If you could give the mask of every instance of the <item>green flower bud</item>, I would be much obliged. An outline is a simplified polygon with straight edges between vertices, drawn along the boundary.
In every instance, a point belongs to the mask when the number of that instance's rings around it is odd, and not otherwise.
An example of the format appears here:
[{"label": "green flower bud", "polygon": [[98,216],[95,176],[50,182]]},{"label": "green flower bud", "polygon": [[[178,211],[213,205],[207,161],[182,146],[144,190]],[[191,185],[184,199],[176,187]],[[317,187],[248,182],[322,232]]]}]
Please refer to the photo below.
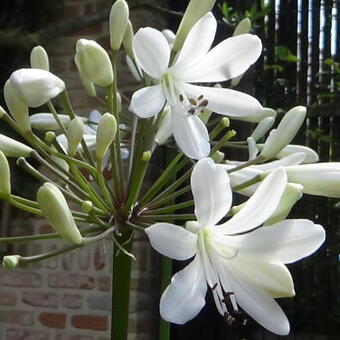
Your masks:
[{"label": "green flower bud", "polygon": [[112,50],[115,51],[119,50],[128,24],[129,12],[129,8],[127,2],[124,0],[117,0],[113,5],[110,12],[109,21],[110,43]]},{"label": "green flower bud", "polygon": [[98,43],[93,40],[79,39],[77,42],[76,47],[75,62],[79,71],[82,75],[88,81],[102,87],[106,87],[113,83],[113,71],[110,59],[108,53]]},{"label": "green flower bud", "polygon": [[83,137],[84,133],[84,125],[82,120],[80,117],[76,117],[70,122],[66,131],[66,134],[68,142],[68,153],[70,156],[74,156],[77,152],[78,145],[79,145]]},{"label": "green flower bud", "polygon": [[20,256],[18,255],[6,255],[8,256],[4,256],[3,259],[2,264],[5,269],[13,269],[17,267],[20,261]]},{"label": "green flower bud", "polygon": [[143,162],[147,162],[151,159],[151,155],[152,156],[150,151],[144,151],[142,155],[142,160]]},{"label": "green flower bud", "polygon": [[6,157],[3,152],[0,151],[0,195],[3,196],[9,196],[11,192],[10,172],[10,170],[8,162]]},{"label": "green flower bud", "polygon": [[217,164],[222,162],[225,156],[225,154],[224,153],[220,151],[217,151],[211,155],[211,157],[214,161],[216,164],[217,162]]},{"label": "green flower bud", "polygon": [[5,101],[9,111],[18,125],[21,130],[26,131],[30,131],[31,127],[30,126],[28,111],[28,106],[20,99],[18,97],[13,90],[10,80],[7,80],[4,86],[4,95]]},{"label": "green flower bud", "polygon": [[237,36],[237,35],[249,33],[251,28],[251,22],[249,18],[244,18],[239,22],[235,28],[234,33],[233,31],[233,36]]},{"label": "green flower bud", "polygon": [[212,9],[216,1],[217,0],[191,0],[186,10],[182,19],[179,27],[176,34],[176,38],[173,46],[173,50],[177,52],[180,50],[185,40],[187,35],[196,22],[207,13]]},{"label": "green flower bud", "polygon": [[102,159],[113,141],[116,135],[117,129],[117,123],[115,118],[112,114],[108,113],[105,113],[101,118],[99,121],[97,129],[96,138],[96,151],[97,157],[98,159]]},{"label": "green flower bud", "polygon": [[[31,115],[29,118],[32,128],[39,130],[59,130],[60,128],[53,114],[51,113],[38,113]],[[70,119],[69,115],[63,114],[58,114],[59,121],[60,121],[63,126],[67,126],[70,122],[71,119]]]},{"label": "green flower bud", "polygon": [[273,125],[275,121],[275,118],[273,117],[266,117],[260,121],[253,132],[250,137],[251,137],[256,141],[260,140],[271,128]]},{"label": "green flower bud", "polygon": [[49,59],[47,53],[43,47],[41,46],[37,46],[33,48],[30,55],[30,60],[31,68],[42,69],[48,71],[49,71]]},{"label": "green flower bud", "polygon": [[71,243],[79,245],[82,244],[82,237],[76,225],[71,212],[65,199],[62,193],[54,184],[50,183],[43,183],[45,184],[39,188],[37,196],[37,200],[44,216],[56,232],[60,234],[62,238]]},{"label": "green flower bud", "polygon": [[90,201],[87,200],[83,202],[82,205],[82,210],[86,213],[88,213],[92,211],[93,207],[93,203]]},{"label": "green flower bud", "polygon": [[23,156],[24,157],[28,157],[30,156],[33,149],[26,145],[13,139],[1,134],[0,135],[0,151],[1,151],[8,157],[19,157]]},{"label": "green flower bud", "polygon": [[50,144],[53,143],[56,138],[56,134],[52,131],[47,131],[45,134],[45,141]]},{"label": "green flower bud", "polygon": [[130,20],[128,20],[128,21],[125,32],[123,38],[123,45],[126,52],[129,57],[133,60],[135,59],[135,56],[133,48],[133,35],[134,37],[133,28]]},{"label": "green flower bud", "polygon": [[299,130],[305,119],[306,115],[306,108],[302,106],[297,106],[288,111],[282,119],[279,124],[277,128],[272,130],[269,135],[265,143],[262,151],[260,155],[261,156],[266,159],[269,159],[275,156],[279,152],[287,145],[291,142]]}]

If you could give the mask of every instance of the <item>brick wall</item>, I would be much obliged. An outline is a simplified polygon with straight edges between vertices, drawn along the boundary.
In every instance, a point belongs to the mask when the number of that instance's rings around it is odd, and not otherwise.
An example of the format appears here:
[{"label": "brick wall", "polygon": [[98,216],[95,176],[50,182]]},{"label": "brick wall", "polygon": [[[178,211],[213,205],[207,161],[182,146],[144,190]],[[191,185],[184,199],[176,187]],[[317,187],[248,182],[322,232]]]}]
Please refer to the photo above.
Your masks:
[{"label": "brick wall", "polygon": [[[0,340],[108,340],[110,335],[111,283],[111,241],[107,241],[83,248],[47,261],[11,271],[0,270]],[[130,340],[146,340],[156,339],[158,316],[158,258],[151,250],[143,235],[138,235],[135,240],[133,252],[137,259],[133,266],[131,286],[130,319]],[[104,21],[69,33],[50,42],[45,47],[50,57],[51,71],[60,77],[65,81],[74,107],[78,113],[86,115],[93,109],[101,109],[102,104],[98,100],[85,96],[73,60],[77,38],[93,39],[109,49],[108,22]],[[51,232],[44,220],[26,216],[12,209],[15,218],[10,219],[7,227],[11,235],[22,235]],[[64,0],[64,11],[62,20],[90,14],[107,7],[109,14],[110,2],[97,0]],[[149,25],[156,27],[164,27],[164,18],[157,13],[153,16],[145,10],[137,9],[131,12],[131,18],[136,28]],[[26,254],[36,254],[57,248],[62,241],[55,240],[46,242],[35,242],[28,245],[16,245],[11,248],[11,253]],[[129,74],[122,56],[119,68],[121,74],[118,81],[123,92],[130,94],[137,84]],[[128,1],[129,5],[134,6],[137,1]]]}]

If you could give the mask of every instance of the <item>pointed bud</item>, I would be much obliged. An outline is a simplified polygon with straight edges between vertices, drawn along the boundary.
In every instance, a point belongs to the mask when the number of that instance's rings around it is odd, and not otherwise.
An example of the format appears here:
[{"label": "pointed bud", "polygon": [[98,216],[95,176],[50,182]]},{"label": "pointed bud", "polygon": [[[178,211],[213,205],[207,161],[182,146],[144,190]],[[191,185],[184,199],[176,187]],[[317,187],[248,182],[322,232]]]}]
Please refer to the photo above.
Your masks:
[{"label": "pointed bud", "polygon": [[1,151],[8,157],[19,157],[23,156],[24,157],[28,157],[30,156],[33,149],[26,145],[13,139],[1,134],[0,135],[0,151]]},{"label": "pointed bud", "polygon": [[0,180],[0,196],[9,196],[11,192],[10,172],[10,170],[8,162],[6,157],[3,152],[0,151],[0,175],[1,173]]},{"label": "pointed bud", "polygon": [[84,134],[84,125],[82,120],[80,117],[76,117],[70,122],[66,131],[66,133],[68,144],[68,153],[70,156],[74,156],[77,152],[78,146],[80,144]]},{"label": "pointed bud", "polygon": [[7,80],[4,86],[4,95],[5,101],[9,111],[21,130],[26,131],[30,131],[30,127],[28,111],[28,107],[24,102],[20,100],[13,90],[10,80]]},{"label": "pointed bud", "polygon": [[288,111],[282,119],[279,124],[277,128],[271,131],[265,143],[262,151],[260,155],[261,156],[266,159],[269,159],[276,156],[277,153],[281,151],[284,147],[290,143],[295,136],[299,130],[305,119],[306,115],[306,108],[302,106],[297,106]]},{"label": "pointed bud", "polygon": [[251,22],[249,18],[244,18],[239,22],[235,28],[234,33],[233,31],[233,36],[237,36],[237,35],[249,33],[251,28]]},{"label": "pointed bud", "polygon": [[64,197],[62,193],[54,184],[50,183],[46,183],[38,189],[37,200],[44,216],[56,232],[60,234],[62,238],[71,243],[79,245],[82,243],[82,237],[76,225],[71,212]]},{"label": "pointed bud", "polygon": [[24,103],[30,107],[38,107],[44,104],[51,99],[55,97],[65,90],[65,85],[63,81],[59,78],[53,74],[45,70],[39,69],[20,69],[12,73],[10,77],[10,82],[14,92]]},{"label": "pointed bud", "polygon": [[198,20],[211,10],[215,4],[216,0],[204,0],[206,1],[198,0],[191,0],[189,3],[183,16],[179,27],[176,34],[176,38],[173,46],[173,50],[177,52],[181,49],[186,37],[190,30]]},{"label": "pointed bud", "polygon": [[93,203],[90,201],[87,200],[83,202],[82,207],[83,212],[88,213],[92,211],[93,207]]},{"label": "pointed bud", "polygon": [[285,190],[281,198],[278,206],[274,212],[270,217],[267,221],[266,219],[265,225],[270,225],[279,222],[283,220],[287,217],[294,205],[302,196],[303,190],[303,186],[299,184],[289,183],[287,183]]},{"label": "pointed bud", "polygon": [[17,267],[20,261],[20,256],[18,255],[8,255],[3,257],[2,265],[5,269],[9,269],[9,270],[13,269]]},{"label": "pointed bud", "polygon": [[49,71],[49,59],[47,53],[43,47],[41,46],[37,46],[33,48],[30,55],[30,60],[31,68],[41,69],[44,70]]},{"label": "pointed bud", "polygon": [[111,62],[108,53],[98,43],[93,40],[79,39],[77,42],[76,47],[75,62],[80,73],[90,82],[102,87],[106,87],[113,83],[113,71]]},{"label": "pointed bud", "polygon": [[116,135],[117,129],[117,123],[115,118],[112,114],[108,113],[105,113],[101,118],[98,124],[97,132],[96,137],[96,151],[97,157],[98,159],[102,159],[113,141]]},{"label": "pointed bud", "polygon": [[[60,128],[52,113],[38,113],[31,115],[29,118],[30,123],[33,128],[39,130],[59,130]],[[61,114],[59,114],[58,117],[62,125],[66,127],[70,123],[70,119],[69,115]]]},{"label": "pointed bud", "polygon": [[126,52],[129,57],[133,60],[135,59],[135,56],[133,48],[133,35],[134,37],[133,28],[130,20],[129,19],[127,25],[123,38],[123,45]]},{"label": "pointed bud", "polygon": [[113,5],[110,12],[109,21],[110,43],[112,50],[115,51],[119,50],[128,24],[129,14],[129,8],[127,2],[124,0],[117,0]]},{"label": "pointed bud", "polygon": [[155,141],[158,145],[162,145],[166,143],[171,136],[172,134],[172,124],[171,111],[169,106],[166,106],[161,114],[162,115],[161,120],[159,124],[159,126],[155,136]]},{"label": "pointed bud", "polygon": [[262,119],[256,127],[252,134],[251,135],[252,138],[256,141],[260,140],[271,128],[273,125],[275,121],[275,118],[273,117],[267,117],[263,119]]}]

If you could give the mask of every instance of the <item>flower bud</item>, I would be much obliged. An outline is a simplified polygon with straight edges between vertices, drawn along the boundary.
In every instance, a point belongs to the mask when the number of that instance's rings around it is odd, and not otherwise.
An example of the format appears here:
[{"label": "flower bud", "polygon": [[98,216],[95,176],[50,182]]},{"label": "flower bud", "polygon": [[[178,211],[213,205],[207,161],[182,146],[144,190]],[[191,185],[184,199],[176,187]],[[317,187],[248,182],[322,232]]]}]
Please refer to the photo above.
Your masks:
[{"label": "flower bud", "polygon": [[[54,155],[51,155],[51,160],[53,160],[58,166],[59,164],[59,167],[63,169],[67,172],[69,172],[69,166],[67,162],[65,160],[58,157]],[[54,150],[54,147],[53,148]]]},{"label": "flower bud", "polygon": [[116,0],[111,9],[109,19],[110,44],[113,51],[119,50],[128,24],[129,12],[129,8],[127,2],[124,0]]},{"label": "flower bud", "polygon": [[[45,130],[58,130],[60,129],[58,124],[53,114],[51,113],[37,113],[30,116],[29,119],[31,125],[34,129],[47,131]],[[60,121],[63,126],[67,126],[70,122],[71,119],[70,119],[69,115],[61,114],[59,114],[58,117]]]},{"label": "flower bud", "polygon": [[78,145],[79,145],[83,137],[84,133],[84,125],[82,120],[80,117],[76,117],[70,122],[66,131],[66,133],[68,144],[68,153],[70,156],[74,156],[77,152]]},{"label": "flower bud", "polygon": [[115,137],[117,130],[117,123],[115,118],[112,114],[108,113],[105,113],[101,118],[98,124],[97,132],[96,137],[96,151],[97,157],[98,159],[102,159],[113,141]]},{"label": "flower bud", "polygon": [[217,151],[211,155],[211,157],[216,164],[217,162],[217,164],[222,162],[225,156],[225,154],[224,153],[220,151]]},{"label": "flower bud", "polygon": [[8,157],[27,157],[31,156],[31,151],[32,153],[33,149],[26,145],[2,134],[0,134],[0,151],[1,151]]},{"label": "flower bud", "polygon": [[125,32],[123,38],[123,45],[126,52],[129,57],[133,60],[135,59],[135,56],[133,48],[133,35],[134,37],[133,28],[130,20],[128,20],[128,21]]},{"label": "flower bud", "polygon": [[49,100],[55,97],[65,90],[65,85],[63,81],[59,78],[53,74],[45,70],[39,69],[20,69],[12,73],[10,77],[10,82],[14,92],[24,103],[30,107],[38,107],[44,104]]},{"label": "flower bud", "polygon": [[9,165],[6,157],[3,152],[0,151],[0,195],[3,196],[9,196],[11,192],[10,173]]},{"label": "flower bud", "polygon": [[97,85],[102,87],[106,87],[113,83],[113,71],[110,59],[105,49],[101,47],[98,43],[93,40],[79,39],[77,42],[76,47],[75,62],[80,73],[89,81]]},{"label": "flower bud", "polygon": [[37,196],[37,200],[44,216],[56,232],[60,234],[62,238],[71,243],[79,245],[82,243],[82,237],[76,225],[71,212],[64,197],[62,193],[54,184],[50,183],[43,183],[45,184],[39,188]]},{"label": "flower bud", "polygon": [[251,28],[251,22],[249,18],[244,18],[239,22],[235,28],[234,33],[233,31],[233,36],[237,36],[237,35],[249,33]]},{"label": "flower bud", "polygon": [[155,141],[158,145],[162,145],[166,143],[171,136],[172,134],[172,125],[171,110],[169,106],[166,106],[161,114],[162,115],[160,123],[157,131],[155,137]]},{"label": "flower bud", "polygon": [[54,142],[56,138],[56,135],[54,131],[47,131],[45,134],[45,141],[50,144]]},{"label": "flower bud", "polygon": [[81,82],[89,96],[94,97],[96,97],[97,93],[96,94],[96,89],[94,83],[87,79],[80,71],[79,74]]},{"label": "flower bud", "polygon": [[293,183],[287,183],[285,190],[281,198],[278,206],[274,212],[270,217],[265,223],[265,225],[270,225],[279,222],[283,220],[287,217],[295,203],[302,197],[303,187],[302,185]]},{"label": "flower bud", "polygon": [[176,38],[173,46],[173,50],[177,52],[180,50],[185,40],[187,35],[196,22],[207,13],[212,9],[216,1],[217,0],[191,0],[188,5],[186,10],[183,16],[179,27],[176,34]]},{"label": "flower bud", "polygon": [[20,255],[7,255],[3,257],[2,266],[6,269],[13,269],[17,267],[20,261]]},{"label": "flower bud", "polygon": [[294,153],[299,153],[303,152],[305,155],[305,157],[302,163],[315,163],[319,161],[319,157],[317,153],[312,149],[308,147],[300,145],[288,145],[282,149],[275,157],[280,159],[290,155]]},{"label": "flower bud", "polygon": [[260,140],[271,128],[273,125],[275,121],[275,118],[273,117],[267,117],[263,119],[262,119],[256,127],[252,134],[251,135],[252,138],[256,141]]},{"label": "flower bud", "polygon": [[83,212],[88,213],[92,211],[93,207],[93,203],[90,201],[87,200],[82,203],[82,208]]},{"label": "flower bud", "polygon": [[276,111],[270,108],[265,107],[261,107],[263,108],[256,110],[258,111],[254,111],[252,115],[248,116],[233,117],[233,119],[243,121],[258,123],[259,122],[265,118],[268,117],[274,117],[274,119],[276,115]]},{"label": "flower bud", "polygon": [[21,130],[26,131],[30,131],[31,127],[30,127],[28,111],[28,107],[24,102],[20,100],[16,94],[14,92],[10,80],[7,80],[4,86],[4,96],[6,104],[11,114]]},{"label": "flower bud", "polygon": [[302,106],[297,106],[288,111],[282,119],[279,124],[277,128],[271,131],[265,143],[262,151],[260,155],[261,156],[266,159],[269,159],[276,156],[277,153],[281,151],[284,147],[290,143],[295,136],[299,130],[305,119],[306,115],[306,108]]},{"label": "flower bud", "polygon": [[37,46],[33,48],[30,55],[30,60],[31,68],[41,69],[44,70],[49,71],[49,59],[47,53],[43,47],[41,46]]}]

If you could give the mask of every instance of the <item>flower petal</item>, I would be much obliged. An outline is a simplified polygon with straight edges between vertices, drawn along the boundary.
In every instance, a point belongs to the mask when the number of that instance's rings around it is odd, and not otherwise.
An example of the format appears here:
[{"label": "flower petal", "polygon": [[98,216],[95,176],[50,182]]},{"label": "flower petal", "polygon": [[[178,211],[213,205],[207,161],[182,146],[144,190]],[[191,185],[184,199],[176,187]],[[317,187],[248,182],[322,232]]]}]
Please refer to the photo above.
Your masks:
[{"label": "flower petal", "polygon": [[208,54],[191,68],[186,70],[181,77],[182,81],[193,82],[218,82],[228,80],[236,77],[242,74],[257,60],[261,53],[262,49],[262,44],[260,39],[256,35],[246,34],[236,36],[226,39],[210,50]]},{"label": "flower petal", "polygon": [[291,263],[299,260],[311,254],[317,250],[325,240],[325,233],[324,229],[321,225],[315,224],[312,221],[303,219],[289,219],[269,226],[260,228],[248,234],[230,237],[231,241],[230,245],[240,250],[239,251],[259,260],[267,261],[273,263]]},{"label": "flower petal", "polygon": [[237,302],[242,308],[246,312],[257,322],[269,331],[279,335],[287,335],[290,329],[289,322],[286,316],[279,305],[276,302],[267,292],[256,285],[249,278],[250,276],[242,271],[239,266],[230,261],[228,264],[227,270],[228,280]]},{"label": "flower petal", "polygon": [[174,67],[170,68],[175,72],[181,72],[190,67],[194,65],[207,54],[213,42],[215,36],[217,25],[216,19],[214,17],[211,12],[209,12],[199,20],[197,22],[190,31],[186,38],[182,48],[175,63]]},{"label": "flower petal", "polygon": [[144,118],[148,118],[153,116],[159,113],[162,109],[165,103],[165,98],[162,89],[161,85],[154,85],[156,86],[151,86],[143,88],[135,92],[134,93],[131,99],[131,103],[129,109],[129,110],[133,112],[140,117]]},{"label": "flower petal", "polygon": [[223,168],[216,166],[210,158],[206,158],[199,161],[194,168],[191,177],[191,186],[195,204],[195,214],[200,225],[206,227],[214,225],[226,215],[230,208],[232,201],[232,194],[229,182],[229,177]]},{"label": "flower petal", "polygon": [[156,223],[151,226],[145,230],[146,233],[150,240],[152,247],[160,253],[164,255],[173,259],[180,260],[185,260],[190,258],[195,255],[196,251],[197,235],[179,226],[168,223]]},{"label": "flower petal", "polygon": [[280,168],[265,178],[256,191],[248,200],[242,209],[228,221],[221,225],[214,227],[216,231],[229,234],[229,235],[248,231],[260,225],[269,218],[278,206],[287,182],[287,177],[283,168]]},{"label": "flower petal", "polygon": [[174,108],[172,111],[172,131],[176,142],[185,155],[191,158],[196,159],[200,159],[208,156],[210,152],[209,135],[206,127],[203,123],[198,116],[189,115],[178,110]]},{"label": "flower petal", "polygon": [[167,287],[162,296],[160,302],[160,314],[164,320],[178,324],[183,324],[195,317],[198,314],[205,304],[205,297],[207,289],[207,286],[202,265],[199,256],[196,256],[194,260],[182,270],[175,274],[171,280],[171,284]]},{"label": "flower petal", "polygon": [[241,92],[224,88],[206,87],[182,83],[182,86],[188,98],[192,98],[196,99],[203,94],[204,99],[208,100],[207,109],[217,113],[234,117],[241,117],[245,116],[249,118],[249,121],[256,122],[260,121],[264,118],[263,115],[264,110],[258,100],[251,96]]},{"label": "flower petal", "polygon": [[159,79],[166,70],[168,66],[170,58],[170,48],[168,43],[166,39],[162,33],[155,29],[148,27],[139,29],[134,38],[134,49],[137,61],[140,67],[148,74],[155,79]]}]

